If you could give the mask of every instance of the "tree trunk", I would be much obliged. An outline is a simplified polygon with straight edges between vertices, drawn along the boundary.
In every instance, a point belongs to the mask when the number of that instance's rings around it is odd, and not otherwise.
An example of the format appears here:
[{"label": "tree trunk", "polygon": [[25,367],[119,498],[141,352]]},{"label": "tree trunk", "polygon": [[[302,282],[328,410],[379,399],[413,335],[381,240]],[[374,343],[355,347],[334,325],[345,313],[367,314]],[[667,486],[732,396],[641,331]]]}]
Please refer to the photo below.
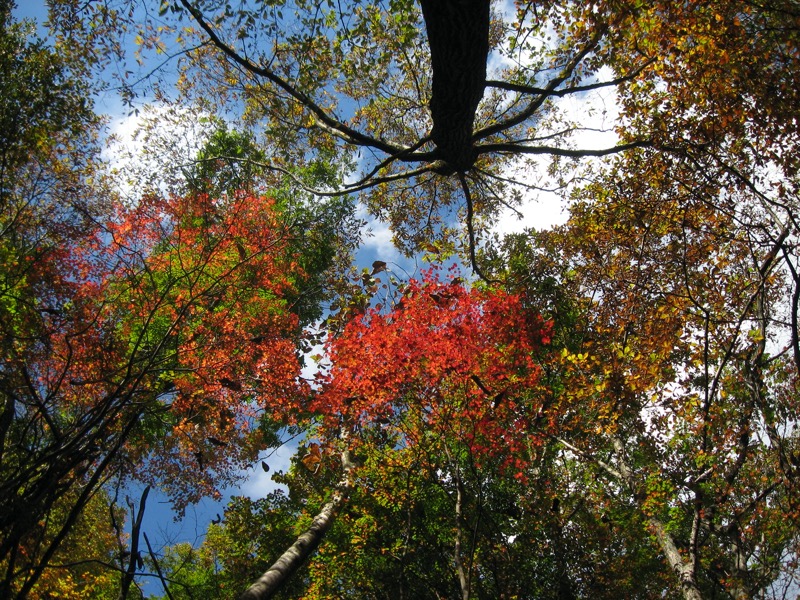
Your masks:
[{"label": "tree trunk", "polygon": [[431,136],[443,159],[454,172],[465,172],[473,166],[476,156],[473,146],[472,137],[475,114],[484,92],[489,44],[490,0],[420,0],[431,52],[433,80],[430,107],[433,124]]},{"label": "tree trunk", "polygon": [[[355,465],[352,455],[348,449],[341,453],[344,476],[335,489],[332,499],[324,505],[320,512],[316,516],[307,530],[299,536],[292,546],[284,552],[266,572],[240,596],[238,600],[269,600],[283,585],[310,557],[319,545],[335,520],[342,505],[345,501],[353,484],[351,476],[351,472]],[[341,436],[346,439],[346,432]]]},{"label": "tree trunk", "polygon": [[[130,588],[134,581],[138,563],[141,559],[139,548],[139,540],[143,518],[145,511],[146,503],[150,489],[149,484],[143,491],[140,500],[139,510],[132,522],[130,552],[128,559],[128,565],[122,576],[120,591],[118,598],[120,600],[125,600],[128,596]],[[134,516],[134,503],[128,498],[128,505],[131,515]]]},{"label": "tree trunk", "polygon": [[680,582],[682,594],[685,600],[702,600],[702,596],[696,582],[695,573],[693,562],[685,560],[678,549],[663,523],[657,519],[650,517],[649,522],[650,526],[656,537],[669,565],[676,574]]},{"label": "tree trunk", "polygon": [[325,504],[320,512],[314,519],[307,531],[300,535],[292,546],[282,554],[274,564],[254,583],[240,596],[238,600],[265,600],[271,598],[289,578],[304,564],[319,545],[325,534],[331,527],[345,497],[341,492],[337,491],[329,502]]}]

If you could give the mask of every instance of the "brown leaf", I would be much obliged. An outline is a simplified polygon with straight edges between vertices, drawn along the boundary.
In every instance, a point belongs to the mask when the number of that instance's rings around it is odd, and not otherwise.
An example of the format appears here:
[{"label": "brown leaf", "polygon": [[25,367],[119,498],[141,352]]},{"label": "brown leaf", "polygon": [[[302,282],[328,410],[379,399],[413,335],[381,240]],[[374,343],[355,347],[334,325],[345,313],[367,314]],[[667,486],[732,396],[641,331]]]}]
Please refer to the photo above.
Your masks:
[{"label": "brown leaf", "polygon": [[313,443],[308,446],[308,453],[302,457],[301,460],[305,467],[314,473],[316,473],[319,469],[321,461],[321,456],[320,447],[318,443]]},{"label": "brown leaf", "polygon": [[377,260],[373,262],[372,267],[373,269],[371,275],[374,275],[381,272],[386,270],[387,266],[387,262]]}]

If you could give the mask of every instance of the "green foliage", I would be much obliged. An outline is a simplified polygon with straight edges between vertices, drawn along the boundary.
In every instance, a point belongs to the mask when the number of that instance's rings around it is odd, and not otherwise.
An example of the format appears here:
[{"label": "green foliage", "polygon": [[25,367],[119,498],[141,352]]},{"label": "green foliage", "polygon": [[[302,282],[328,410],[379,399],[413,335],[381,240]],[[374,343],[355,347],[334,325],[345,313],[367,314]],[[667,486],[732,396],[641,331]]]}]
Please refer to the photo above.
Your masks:
[{"label": "green foliage", "polygon": [[[100,490],[87,503],[69,535],[51,559],[41,577],[30,593],[31,598],[50,598],[61,597],[90,600],[115,600],[120,593],[118,565],[120,546],[120,540],[116,528],[124,521],[124,514],[111,503],[111,498],[105,490]],[[27,551],[33,554],[48,545],[43,541],[57,533],[76,499],[76,491],[73,490],[58,501],[35,535],[43,536],[38,541],[32,536]],[[35,563],[34,556],[29,556],[29,562]]]},{"label": "green foliage", "polygon": [[[210,526],[204,541],[197,549],[187,544],[181,544],[168,548],[159,560],[159,565],[170,581],[170,592],[173,598],[180,599],[198,598],[233,599],[240,595],[243,583],[258,578],[263,561],[275,560],[293,541],[293,534],[304,511],[301,503],[291,500],[281,492],[274,492],[257,501],[235,496],[226,509],[222,523]],[[291,581],[279,594],[278,598],[291,598],[301,595],[308,579],[301,573],[296,580]]]},{"label": "green foliage", "polygon": [[[163,561],[178,597],[232,597],[285,549],[335,493],[348,496],[320,549],[281,593],[286,597],[635,598],[778,597],[796,587],[800,514],[800,403],[798,101],[800,58],[796,3],[785,1],[519,2],[496,5],[486,37],[469,37],[488,2],[354,0],[346,5],[290,0],[237,4],[216,0],[160,2],[158,18],[88,2],[84,21],[66,0],[52,6],[81,40],[96,30],[135,33],[140,49],[165,54],[172,33],[181,52],[179,98],[204,114],[235,114],[231,122],[208,120],[216,128],[184,174],[187,194],[148,197],[109,218],[72,186],[89,174],[90,110],[75,49],[29,40],[4,9],[0,64],[4,88],[0,135],[3,217],[0,245],[0,314],[3,325],[3,476],[30,506],[43,506],[68,492],[77,469],[101,458],[84,437],[59,455],[63,475],[38,495],[24,466],[68,426],[83,423],[96,390],[116,390],[112,423],[129,423],[132,430],[84,427],[101,449],[126,440],[125,457],[171,483],[182,501],[207,493],[277,440],[280,427],[299,433],[313,421],[290,473],[277,476],[290,490],[255,502],[236,498],[200,548],[174,547]],[[493,281],[400,281],[382,259],[361,273],[362,287],[344,279],[362,225],[355,218],[355,194],[373,215],[389,223],[400,250],[440,258],[460,255]],[[571,212],[563,227],[487,239],[503,210],[519,208],[527,193],[558,187]],[[325,336],[300,329],[320,318],[327,300],[342,310],[328,320],[330,365],[311,387],[299,381],[297,354]],[[121,267],[103,279],[105,238],[91,227],[103,221]],[[7,527],[18,544],[40,530],[31,516]],[[582,147],[580,135],[589,129],[617,135],[604,147]],[[600,90],[604,108],[567,109]],[[491,72],[466,56],[488,46]],[[6,585],[21,571],[5,551]],[[455,114],[468,128],[449,128],[441,120]],[[381,284],[389,303],[370,306]],[[41,188],[30,184],[39,168],[48,173]],[[63,366],[64,356],[84,366],[79,372]]]},{"label": "green foliage", "polygon": [[51,47],[45,41],[34,38],[34,25],[30,23],[14,23],[11,13],[12,5],[11,0],[4,0],[0,6],[0,80],[4,89],[0,99],[0,179],[2,183],[0,199],[5,203],[13,188],[11,174],[32,161],[46,159],[59,142],[75,148],[77,141],[86,138],[87,124],[95,120],[91,105],[89,83],[78,76],[83,72],[81,66]]},{"label": "green foliage", "polygon": [[211,135],[198,153],[194,163],[188,170],[186,177],[191,192],[208,194],[213,197],[230,196],[237,192],[252,192],[256,190],[260,179],[265,174],[263,164],[267,156],[255,143],[252,137],[240,132],[228,130],[223,122]]},{"label": "green foliage", "polygon": [[[330,198],[326,201],[316,201],[305,192],[299,192],[291,179],[276,180],[270,169],[267,155],[250,134],[229,129],[222,122],[199,151],[194,163],[185,175],[190,193],[206,194],[214,198],[233,198],[237,195],[260,191],[274,196],[281,223],[291,232],[285,256],[295,261],[298,266],[297,272],[288,274],[295,291],[287,297],[288,304],[299,317],[301,325],[311,325],[321,317],[323,302],[332,296],[336,274],[350,261],[350,252],[360,239],[359,228],[361,224],[355,217],[355,203],[353,198],[346,196]],[[332,158],[321,159],[302,169],[297,169],[295,175],[313,187],[330,184],[336,180],[336,169]]]}]

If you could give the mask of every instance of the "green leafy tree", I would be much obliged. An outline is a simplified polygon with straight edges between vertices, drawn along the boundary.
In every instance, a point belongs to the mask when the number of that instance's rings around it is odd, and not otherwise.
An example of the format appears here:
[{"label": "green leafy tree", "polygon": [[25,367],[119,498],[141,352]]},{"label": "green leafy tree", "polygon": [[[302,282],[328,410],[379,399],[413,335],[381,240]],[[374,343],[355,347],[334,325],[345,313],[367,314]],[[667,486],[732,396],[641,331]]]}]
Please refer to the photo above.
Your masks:
[{"label": "green leafy tree", "polygon": [[[286,223],[292,229],[288,251],[294,254],[300,268],[297,273],[289,274],[296,289],[296,296],[290,299],[290,304],[299,316],[302,325],[308,325],[321,318],[323,302],[332,300],[342,287],[339,282],[350,266],[352,249],[361,238],[360,227],[364,224],[355,217],[355,205],[351,196],[334,197],[321,202],[301,190],[289,179],[282,176],[278,177],[265,166],[266,157],[251,135],[230,130],[224,123],[211,133],[207,141],[200,149],[194,162],[186,170],[186,179],[189,193],[205,193],[217,198],[232,197],[245,191],[262,191],[274,197]],[[335,174],[323,165],[317,165],[307,173],[320,185],[332,181]]]}]

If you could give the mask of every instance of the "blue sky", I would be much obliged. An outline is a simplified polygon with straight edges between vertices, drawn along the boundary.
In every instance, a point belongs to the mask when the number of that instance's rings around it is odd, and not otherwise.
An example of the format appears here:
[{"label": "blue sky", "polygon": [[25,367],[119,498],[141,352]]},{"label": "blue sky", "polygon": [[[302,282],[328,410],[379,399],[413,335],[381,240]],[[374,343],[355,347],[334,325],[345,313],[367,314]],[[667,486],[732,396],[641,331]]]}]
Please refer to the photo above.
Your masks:
[{"label": "blue sky", "polygon": [[[255,462],[253,467],[245,473],[247,477],[239,489],[226,491],[226,496],[220,501],[206,500],[188,509],[185,518],[179,522],[174,521],[174,513],[165,497],[156,490],[152,491],[145,516],[144,530],[157,549],[163,545],[179,542],[200,543],[211,519],[224,512],[224,508],[232,494],[247,495],[254,498],[263,497],[276,486],[270,479],[275,471],[288,469],[290,459],[296,448],[296,440],[266,457],[271,467],[269,475],[260,468],[260,460]],[[371,266],[374,260],[385,261],[401,280],[417,273],[425,266],[420,262],[402,258],[391,242],[391,232],[386,224],[372,219],[362,212],[362,216],[370,220],[369,227],[371,234],[366,236],[356,258],[360,266]],[[520,231],[527,226],[542,228],[563,220],[562,204],[555,196],[543,194],[539,201],[531,198],[524,212],[526,217],[521,221],[509,212],[500,219],[497,229],[504,232]],[[110,120],[110,132],[116,134],[123,144],[135,145],[133,133],[140,122],[139,117],[129,114],[115,94],[109,94],[97,100],[96,110],[106,113]],[[42,22],[46,17],[46,3],[42,0],[20,0],[14,14],[18,18],[31,18]],[[142,580],[148,592],[161,593],[160,587],[156,580]],[[133,487],[129,492],[129,496],[138,500],[141,488]],[[582,110],[581,105],[574,110]],[[606,145],[602,143],[592,145]]]},{"label": "blue sky", "polygon": [[43,17],[46,18],[47,12],[46,5],[43,0],[17,0],[17,5],[14,11],[14,15],[19,19],[25,18],[29,18],[37,20],[41,20]]}]

